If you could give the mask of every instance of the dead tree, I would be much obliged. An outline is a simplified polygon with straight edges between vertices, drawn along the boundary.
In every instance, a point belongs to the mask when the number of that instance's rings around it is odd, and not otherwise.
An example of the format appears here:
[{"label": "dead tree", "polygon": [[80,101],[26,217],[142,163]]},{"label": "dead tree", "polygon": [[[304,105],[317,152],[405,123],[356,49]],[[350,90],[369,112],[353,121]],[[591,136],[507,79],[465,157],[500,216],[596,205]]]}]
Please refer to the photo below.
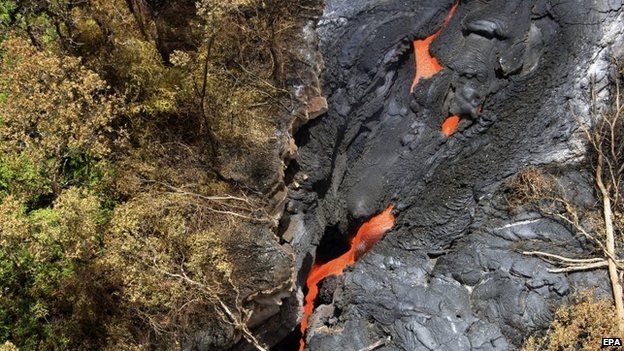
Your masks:
[{"label": "dead tree", "polygon": [[536,256],[560,266],[549,271],[558,273],[607,268],[613,296],[619,331],[624,334],[624,311],[623,294],[620,276],[623,267],[622,262],[617,255],[616,245],[618,237],[621,243],[624,228],[620,219],[624,214],[624,203],[621,193],[622,181],[624,177],[624,124],[621,117],[622,109],[619,75],[614,82],[613,103],[607,108],[598,108],[595,88],[591,93],[591,112],[592,122],[591,126],[577,118],[588,142],[588,157],[593,168],[593,178],[596,188],[596,193],[601,204],[600,209],[600,223],[597,228],[587,229],[579,219],[579,211],[565,196],[537,194],[534,199],[540,201],[546,200],[557,204],[565,210],[558,212],[541,208],[540,211],[556,218],[570,226],[573,230],[594,242],[600,249],[600,257],[595,257],[583,259],[566,257],[539,251],[524,252],[524,254]]}]

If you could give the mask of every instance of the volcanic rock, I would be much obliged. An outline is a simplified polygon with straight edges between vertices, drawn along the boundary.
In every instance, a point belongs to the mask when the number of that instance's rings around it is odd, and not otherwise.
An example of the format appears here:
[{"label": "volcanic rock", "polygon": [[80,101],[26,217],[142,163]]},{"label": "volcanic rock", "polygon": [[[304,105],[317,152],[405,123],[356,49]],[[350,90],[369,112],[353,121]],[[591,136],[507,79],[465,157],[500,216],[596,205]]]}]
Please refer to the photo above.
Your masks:
[{"label": "volcanic rock", "polygon": [[[298,147],[297,170],[308,177],[289,197],[297,204],[290,207],[302,234],[292,241],[296,256],[297,286],[303,287],[319,243],[329,227],[348,238],[354,227],[390,204],[395,204],[396,224],[376,246],[340,276],[341,288],[331,295],[337,322],[330,327],[314,324],[307,329],[306,346],[309,350],[360,350],[383,340],[382,350],[517,350],[528,335],[546,329],[557,306],[568,301],[572,292],[591,288],[608,297],[606,272],[562,274],[549,273],[550,264],[521,252],[543,249],[580,256],[593,250],[585,241],[557,222],[526,210],[511,214],[505,201],[505,183],[527,166],[551,164],[561,168],[575,202],[593,201],[591,184],[578,165],[584,152],[573,111],[582,119],[587,119],[588,74],[605,77],[605,55],[623,44],[622,1],[491,0],[487,1],[460,1],[452,18],[429,47],[444,69],[432,77],[419,82],[411,94],[410,88],[415,72],[411,41],[428,37],[439,29],[455,1],[366,1],[328,0],[317,28],[325,68],[322,78],[329,111],[300,129],[296,137]],[[447,138],[440,130],[445,118],[456,113],[461,119],[459,130]]]}]

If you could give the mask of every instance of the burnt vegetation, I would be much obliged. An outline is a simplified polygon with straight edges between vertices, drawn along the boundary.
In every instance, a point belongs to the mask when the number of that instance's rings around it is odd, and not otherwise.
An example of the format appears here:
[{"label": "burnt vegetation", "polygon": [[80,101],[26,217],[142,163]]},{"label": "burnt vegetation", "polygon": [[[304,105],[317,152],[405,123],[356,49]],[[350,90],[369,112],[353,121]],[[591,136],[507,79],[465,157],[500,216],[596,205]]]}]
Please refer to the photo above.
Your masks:
[{"label": "burnt vegetation", "polygon": [[[68,0],[25,1],[0,0],[0,289],[0,350],[129,350],[176,349],[202,343],[203,347],[222,350],[243,339],[261,349],[265,349],[246,326],[250,316],[249,299],[259,290],[290,284],[290,276],[270,272],[269,266],[289,266],[290,258],[274,241],[275,220],[269,198],[278,179],[274,179],[281,164],[275,135],[288,120],[279,117],[291,112],[294,97],[286,90],[285,68],[297,59],[287,44],[295,41],[303,23],[316,10],[314,2],[236,0],[232,1]],[[274,262],[246,262],[257,247],[273,253]],[[267,276],[251,277],[256,271],[267,271]]]}]

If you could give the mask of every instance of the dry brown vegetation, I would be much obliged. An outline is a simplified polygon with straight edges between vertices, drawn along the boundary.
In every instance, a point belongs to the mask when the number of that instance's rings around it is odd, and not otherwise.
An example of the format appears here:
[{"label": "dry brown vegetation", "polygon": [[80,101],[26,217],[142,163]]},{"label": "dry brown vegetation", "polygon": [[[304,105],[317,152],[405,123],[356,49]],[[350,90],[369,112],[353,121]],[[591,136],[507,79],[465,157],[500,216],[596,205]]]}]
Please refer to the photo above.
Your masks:
[{"label": "dry brown vegetation", "polygon": [[590,294],[583,294],[571,306],[564,306],[557,310],[554,320],[546,336],[540,338],[530,337],[524,347],[524,351],[593,351],[599,349],[603,337],[616,337],[619,333],[617,323],[613,323],[616,318],[615,309],[612,302],[608,300],[594,300]]},{"label": "dry brown vegetation", "polygon": [[520,173],[511,183],[510,208],[528,207],[569,227],[574,234],[584,237],[596,249],[587,257],[572,257],[548,251],[529,251],[524,254],[538,257],[555,265],[550,271],[557,273],[607,269],[613,298],[610,304],[603,301],[595,302],[585,296],[578,304],[564,308],[559,312],[550,331],[543,339],[530,341],[526,349],[553,350],[593,350],[599,346],[598,338],[624,335],[624,305],[621,280],[623,264],[620,254],[624,243],[624,200],[621,193],[624,176],[624,130],[621,85],[623,74],[614,74],[611,103],[606,106],[598,106],[595,90],[591,92],[592,105],[590,109],[591,126],[577,118],[580,127],[586,138],[588,148],[587,157],[590,179],[594,182],[596,201],[591,204],[582,204],[573,199],[573,190],[562,185],[556,170],[529,168]]}]

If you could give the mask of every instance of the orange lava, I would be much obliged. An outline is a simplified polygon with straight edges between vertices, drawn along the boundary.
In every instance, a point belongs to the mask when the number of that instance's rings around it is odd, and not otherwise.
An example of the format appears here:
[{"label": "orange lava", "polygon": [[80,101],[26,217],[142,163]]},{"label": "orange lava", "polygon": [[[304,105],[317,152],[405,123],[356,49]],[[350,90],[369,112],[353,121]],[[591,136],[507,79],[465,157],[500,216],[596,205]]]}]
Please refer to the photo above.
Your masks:
[{"label": "orange lava", "polygon": [[443,122],[442,129],[443,134],[447,136],[447,137],[453,134],[456,130],[460,121],[460,117],[456,115],[454,115],[449,117]]},{"label": "orange lava", "polygon": [[413,41],[415,56],[416,73],[410,91],[413,91],[415,87],[421,79],[425,79],[431,77],[443,69],[436,58],[431,55],[430,50],[430,45],[433,41],[448,24],[448,23],[454,14],[459,2],[456,2],[445,19],[441,28],[436,32],[427,38]]},{"label": "orange lava", "polygon": [[[326,277],[333,275],[340,275],[347,267],[351,265],[365,253],[373,247],[393,225],[395,218],[392,212],[393,206],[391,203],[384,211],[373,217],[359,228],[355,236],[351,240],[350,250],[338,257],[326,263],[313,265],[306,282],[308,292],[305,298],[304,309],[304,314],[301,323],[301,329],[302,335],[304,335],[308,324],[308,320],[314,309],[314,302],[318,294],[318,283]],[[304,349],[305,345],[304,336],[300,342],[300,351]]]}]

